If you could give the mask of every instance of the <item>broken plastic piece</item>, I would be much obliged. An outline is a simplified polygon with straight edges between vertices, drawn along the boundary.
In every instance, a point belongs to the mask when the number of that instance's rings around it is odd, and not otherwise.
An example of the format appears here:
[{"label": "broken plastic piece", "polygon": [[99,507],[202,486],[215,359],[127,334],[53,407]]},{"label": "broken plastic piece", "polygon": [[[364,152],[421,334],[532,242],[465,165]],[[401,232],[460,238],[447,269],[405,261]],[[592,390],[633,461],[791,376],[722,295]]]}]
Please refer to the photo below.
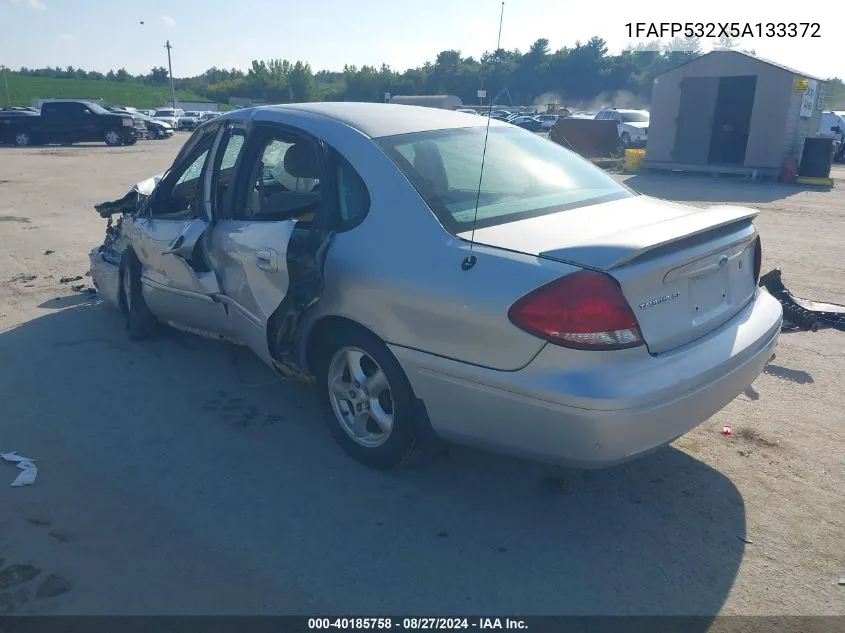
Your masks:
[{"label": "broken plastic piece", "polygon": [[824,327],[830,327],[845,332],[845,306],[835,304],[816,302],[794,296],[784,285],[782,279],[782,273],[780,269],[774,269],[761,277],[759,281],[759,286],[763,287],[782,304],[784,316],[784,329],[798,329],[815,332]]},{"label": "broken plastic piece", "polygon": [[16,463],[18,468],[22,471],[18,476],[11,484],[12,487],[19,487],[33,484],[37,476],[37,468],[33,460],[23,456],[18,455],[16,451],[9,453],[0,453],[0,457],[6,461]]},{"label": "broken plastic piece", "polygon": [[124,196],[117,200],[101,203],[94,206],[99,215],[104,218],[109,218],[113,215],[120,213],[131,213],[138,210],[145,199],[151,195],[156,186],[164,176],[161,174],[135,184],[131,190]]},{"label": "broken plastic piece", "polygon": [[722,427],[722,435],[726,436],[727,437],[732,436],[732,429],[731,427],[726,425]]}]

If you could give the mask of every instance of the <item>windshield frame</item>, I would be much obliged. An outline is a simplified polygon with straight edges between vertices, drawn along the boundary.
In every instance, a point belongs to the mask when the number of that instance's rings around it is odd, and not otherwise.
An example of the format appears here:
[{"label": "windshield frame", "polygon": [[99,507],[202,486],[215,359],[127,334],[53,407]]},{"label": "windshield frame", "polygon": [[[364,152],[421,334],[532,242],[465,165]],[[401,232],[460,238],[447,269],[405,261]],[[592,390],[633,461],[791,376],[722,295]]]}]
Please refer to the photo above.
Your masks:
[{"label": "windshield frame", "polygon": [[440,197],[430,193],[407,158],[397,148],[410,142],[430,140],[449,135],[485,134],[485,126],[477,126],[421,131],[371,139],[387,156],[422,199],[445,230],[457,237],[469,231],[504,225],[525,220],[638,196],[638,192],[617,181],[590,161],[560,145],[516,126],[508,125],[489,129],[489,135],[518,136],[523,139],[533,138],[540,143],[552,143],[559,151],[562,158],[596,171],[609,186],[608,193],[568,203],[560,203],[487,217],[480,217],[478,213],[472,222],[460,222]]}]

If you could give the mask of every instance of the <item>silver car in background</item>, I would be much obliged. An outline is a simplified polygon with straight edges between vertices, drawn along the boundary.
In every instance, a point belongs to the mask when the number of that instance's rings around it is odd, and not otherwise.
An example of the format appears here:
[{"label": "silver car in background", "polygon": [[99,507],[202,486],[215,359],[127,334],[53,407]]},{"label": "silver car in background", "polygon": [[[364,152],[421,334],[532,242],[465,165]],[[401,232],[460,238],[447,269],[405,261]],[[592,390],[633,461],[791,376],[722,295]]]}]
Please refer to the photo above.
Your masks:
[{"label": "silver car in background", "polygon": [[781,305],[757,285],[762,259],[754,209],[722,206],[701,210],[636,194],[575,154],[530,132],[490,119],[474,115],[396,104],[318,103],[239,109],[201,125],[164,175],[139,184],[123,198],[96,207],[109,220],[106,241],[90,253],[91,275],[102,296],[124,311],[130,337],[153,336],[162,324],[243,343],[283,375],[313,382],[330,428],[343,450],[371,468],[398,466],[433,436],[571,466],[604,467],[651,451],[686,433],[726,405],[760,374],[776,346],[782,320]]}]

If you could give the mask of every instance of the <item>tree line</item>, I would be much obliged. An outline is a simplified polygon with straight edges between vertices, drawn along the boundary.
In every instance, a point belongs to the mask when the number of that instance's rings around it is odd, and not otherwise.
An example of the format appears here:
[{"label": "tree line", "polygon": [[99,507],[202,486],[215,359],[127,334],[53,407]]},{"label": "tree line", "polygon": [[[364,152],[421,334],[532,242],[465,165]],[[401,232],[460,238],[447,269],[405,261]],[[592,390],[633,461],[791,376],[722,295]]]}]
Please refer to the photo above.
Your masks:
[{"label": "tree line", "polygon": [[[467,104],[479,104],[478,91],[485,90],[488,100],[499,96],[497,103],[530,104],[540,105],[556,99],[563,105],[573,105],[603,98],[614,98],[624,91],[626,100],[643,104],[648,102],[654,77],[703,53],[697,39],[677,39],[662,47],[655,43],[628,47],[617,55],[610,55],[605,41],[596,36],[587,41],[552,51],[547,39],[537,39],[526,51],[502,49],[485,53],[478,58],[463,56],[459,50],[441,51],[434,60],[416,68],[398,71],[385,64],[380,67],[347,65],[340,71],[314,71],[307,62],[278,59],[253,61],[247,70],[211,68],[198,76],[173,80],[177,89],[189,91],[213,101],[227,103],[231,97],[260,100],[275,103],[319,101],[382,101],[386,92],[393,95],[453,94]],[[58,67],[39,69],[21,68],[18,72],[24,75],[143,83],[156,86],[169,85],[167,68],[155,67],[145,75],[134,76],[123,68],[105,73]],[[829,100],[845,95],[842,81],[834,77],[828,85]],[[736,40],[721,37],[717,48],[738,50]]]}]

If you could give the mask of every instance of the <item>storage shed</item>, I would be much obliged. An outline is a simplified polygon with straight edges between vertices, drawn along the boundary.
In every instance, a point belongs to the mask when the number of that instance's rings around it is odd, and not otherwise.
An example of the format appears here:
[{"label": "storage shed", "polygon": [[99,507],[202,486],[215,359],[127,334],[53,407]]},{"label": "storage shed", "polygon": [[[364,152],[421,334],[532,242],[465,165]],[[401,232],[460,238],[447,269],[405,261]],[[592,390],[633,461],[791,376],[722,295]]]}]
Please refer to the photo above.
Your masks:
[{"label": "storage shed", "polygon": [[790,156],[800,162],[805,138],[817,136],[823,101],[825,83],[820,79],[760,58],[736,51],[712,51],[654,78],[646,154],[643,166],[647,168],[766,175],[777,175]]},{"label": "storage shed", "polygon": [[456,96],[450,95],[420,95],[418,96],[395,96],[390,99],[390,104],[414,105],[419,106],[453,110],[463,106],[462,100]]}]

